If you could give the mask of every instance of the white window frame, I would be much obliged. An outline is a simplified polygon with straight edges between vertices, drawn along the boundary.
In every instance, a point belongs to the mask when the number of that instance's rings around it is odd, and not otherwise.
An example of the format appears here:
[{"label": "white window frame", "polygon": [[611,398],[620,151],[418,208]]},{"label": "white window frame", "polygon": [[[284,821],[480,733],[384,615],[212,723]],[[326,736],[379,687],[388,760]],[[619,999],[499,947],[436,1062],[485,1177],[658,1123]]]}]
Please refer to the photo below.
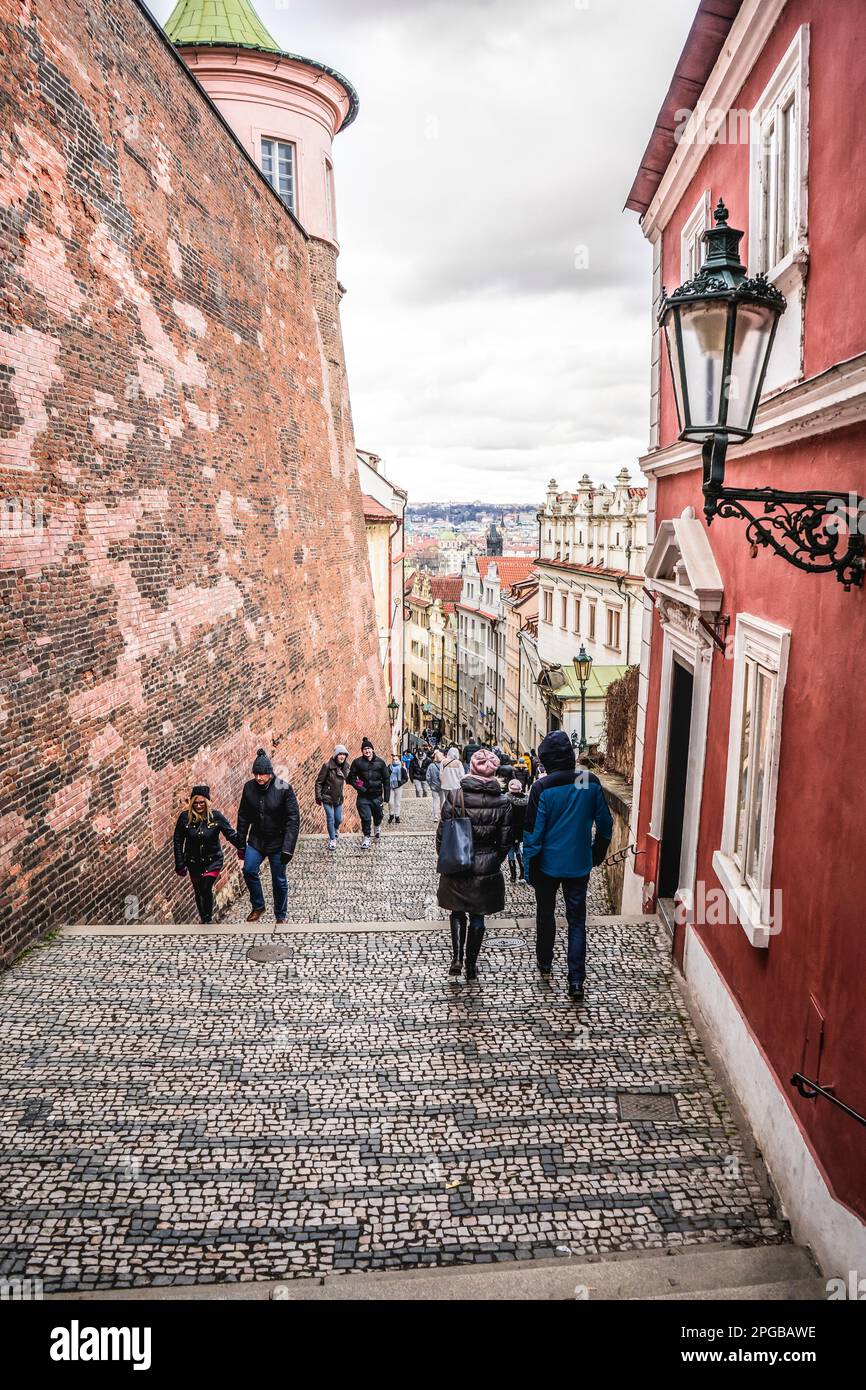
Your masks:
[{"label": "white window frame", "polygon": [[[606,606],[606,625],[605,644],[610,650],[621,651],[622,619],[622,608],[614,606]],[[610,640],[614,635],[614,626],[616,630],[617,642]]]},{"label": "white window frame", "polygon": [[[299,167],[298,148],[296,142],[265,133],[259,136],[260,168],[270,184],[270,179],[265,171],[264,160],[264,146],[266,142],[274,147],[273,157],[277,167],[274,172],[277,182],[270,185],[293,214],[297,217],[298,199],[298,179]],[[279,189],[279,149],[281,145],[292,150],[291,200],[287,199]]]},{"label": "white window frame", "polygon": [[335,183],[333,162],[325,155],[324,162],[325,194],[326,216],[329,235],[336,243],[337,239],[337,229],[335,199]]},{"label": "white window frame", "polygon": [[[809,59],[810,34],[809,24],[800,26],[786,53],[751,113],[750,132],[750,206],[748,262],[752,273],[765,273],[774,284],[787,277],[795,266],[801,266],[808,256]],[[795,108],[793,149],[789,153],[796,162],[788,202],[792,244],[788,252],[781,256],[765,244],[765,224],[769,223],[766,240],[777,225],[777,213],[770,213],[767,208],[768,198],[773,197],[778,208],[777,176],[772,177],[770,189],[765,188],[764,167],[764,150],[766,135],[792,100]]]},{"label": "white window frame", "polygon": [[683,227],[681,234],[681,283],[683,284],[695,278],[700,269],[703,258],[703,247],[700,239],[704,231],[710,226],[711,210],[711,192],[708,188],[702,195]]},{"label": "white window frame", "polygon": [[[741,613],[737,615],[734,651],[734,675],[732,692],[722,845],[713,855],[713,868],[751,944],[762,949],[780,928],[771,909],[771,882],[784,696],[791,634],[789,630],[755,616]],[[763,807],[764,839],[757,884],[749,885],[735,857],[735,844],[743,727],[744,689],[749,660],[772,673],[775,679],[768,732],[768,768]]]}]

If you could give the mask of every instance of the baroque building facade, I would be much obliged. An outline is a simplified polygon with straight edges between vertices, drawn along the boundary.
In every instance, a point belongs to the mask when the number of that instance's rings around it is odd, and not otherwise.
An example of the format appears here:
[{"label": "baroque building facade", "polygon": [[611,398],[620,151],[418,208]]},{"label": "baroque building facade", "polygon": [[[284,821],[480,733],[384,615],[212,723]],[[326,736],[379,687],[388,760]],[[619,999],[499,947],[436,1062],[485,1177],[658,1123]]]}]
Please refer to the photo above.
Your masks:
[{"label": "baroque building facade", "polygon": [[572,662],[583,647],[594,663],[586,693],[586,732],[588,744],[603,743],[604,705],[607,687],[640,661],[643,577],[647,542],[647,487],[633,484],[628,469],[622,468],[612,487],[593,483],[585,473],[574,491],[561,492],[555,480],[550,482],[544,506],[539,513],[539,599],[537,652],[541,665],[541,687],[547,704],[549,725],[581,738],[581,692]]}]

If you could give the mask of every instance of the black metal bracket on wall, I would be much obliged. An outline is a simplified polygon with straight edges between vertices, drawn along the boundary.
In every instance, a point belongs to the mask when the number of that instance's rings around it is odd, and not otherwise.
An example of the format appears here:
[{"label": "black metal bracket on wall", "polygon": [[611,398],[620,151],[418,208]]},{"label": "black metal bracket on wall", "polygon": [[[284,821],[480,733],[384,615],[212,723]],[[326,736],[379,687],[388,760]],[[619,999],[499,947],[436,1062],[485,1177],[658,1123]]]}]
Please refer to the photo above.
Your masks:
[{"label": "black metal bracket on wall", "polygon": [[853,493],[826,490],[785,492],[770,487],[739,489],[723,486],[728,436],[720,431],[703,444],[703,476],[704,512],[708,527],[715,518],[737,518],[746,521],[746,537],[754,559],[761,547],[770,549],[796,567],[808,573],[834,574],[846,591],[863,586],[866,569],[866,501]]},{"label": "black metal bracket on wall", "polygon": [[822,1087],[798,1072],[791,1079],[791,1084],[796,1087],[800,1096],[807,1100],[815,1100],[820,1096],[828,1100],[860,1124],[866,1126],[866,1118],[838,1099],[831,1089]]},{"label": "black metal bracket on wall", "polygon": [[[729,615],[719,615],[712,624],[703,615],[698,614],[698,623],[707,634],[717,649],[725,656],[727,652],[726,643],[728,629],[731,621]],[[724,639],[720,634],[720,628],[724,633]]]}]

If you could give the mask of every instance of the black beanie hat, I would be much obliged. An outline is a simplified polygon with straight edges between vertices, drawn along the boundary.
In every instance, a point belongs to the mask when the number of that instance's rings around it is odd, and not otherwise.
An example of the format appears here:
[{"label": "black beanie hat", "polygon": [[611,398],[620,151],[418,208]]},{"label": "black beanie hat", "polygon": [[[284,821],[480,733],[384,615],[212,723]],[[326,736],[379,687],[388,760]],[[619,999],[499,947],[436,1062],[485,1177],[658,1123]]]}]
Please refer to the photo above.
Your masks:
[{"label": "black beanie hat", "polygon": [[368,747],[375,752],[373,741],[368,737],[363,737],[361,744],[361,750]]},{"label": "black beanie hat", "polygon": [[211,790],[209,786],[202,784],[193,786],[190,796],[190,800],[197,797],[202,797],[207,800],[211,800]]},{"label": "black beanie hat", "polygon": [[565,731],[559,730],[548,734],[542,742],[538,750],[540,760],[547,773],[558,771],[574,771],[576,764],[575,750],[569,736]]},{"label": "black beanie hat", "polygon": [[265,750],[261,748],[257,750],[257,755],[252,768],[253,775],[273,775],[273,767],[270,759]]}]

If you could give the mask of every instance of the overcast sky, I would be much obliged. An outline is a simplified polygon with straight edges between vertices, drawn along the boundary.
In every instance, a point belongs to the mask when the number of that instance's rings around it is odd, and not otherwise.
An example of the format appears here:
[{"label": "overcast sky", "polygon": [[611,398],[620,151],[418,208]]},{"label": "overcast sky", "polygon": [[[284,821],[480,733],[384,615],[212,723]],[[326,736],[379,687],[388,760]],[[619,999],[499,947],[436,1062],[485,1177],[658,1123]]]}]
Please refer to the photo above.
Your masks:
[{"label": "overcast sky", "polygon": [[[284,47],[342,70],[360,92],[360,116],[335,144],[341,279],[348,289],[342,308],[357,443],[386,459],[388,475],[410,490],[410,500],[539,501],[552,476],[566,487],[584,472],[607,481],[625,464],[635,473],[648,436],[650,257],[635,214],[621,211],[697,7],[693,0],[255,0],[262,21]],[[150,0],[157,18],[166,20],[174,0]]]}]

